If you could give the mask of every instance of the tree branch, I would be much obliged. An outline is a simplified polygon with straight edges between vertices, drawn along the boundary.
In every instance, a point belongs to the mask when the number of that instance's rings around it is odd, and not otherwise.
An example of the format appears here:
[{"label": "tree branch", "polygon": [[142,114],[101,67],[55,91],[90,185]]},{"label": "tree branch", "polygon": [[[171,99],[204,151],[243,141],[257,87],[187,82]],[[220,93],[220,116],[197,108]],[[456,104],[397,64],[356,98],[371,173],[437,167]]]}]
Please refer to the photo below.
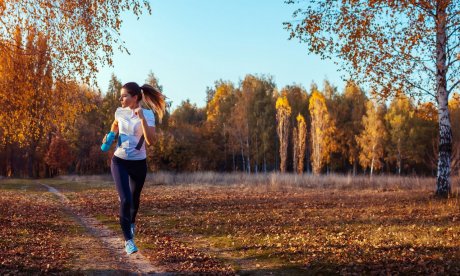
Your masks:
[{"label": "tree branch", "polygon": [[448,95],[454,90],[452,89],[456,89],[454,88],[460,84],[460,80],[459,80],[453,84],[450,89],[447,90]]}]

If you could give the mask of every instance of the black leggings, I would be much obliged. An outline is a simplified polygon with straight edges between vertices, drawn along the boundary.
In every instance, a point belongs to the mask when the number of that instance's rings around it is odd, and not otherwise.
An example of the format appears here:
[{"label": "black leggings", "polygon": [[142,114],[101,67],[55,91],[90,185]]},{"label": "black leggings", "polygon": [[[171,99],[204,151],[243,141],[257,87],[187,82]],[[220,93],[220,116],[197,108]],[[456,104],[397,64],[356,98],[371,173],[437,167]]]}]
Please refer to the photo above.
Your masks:
[{"label": "black leggings", "polygon": [[120,199],[120,216],[119,214],[121,229],[122,229],[125,240],[133,239],[130,228],[130,224],[135,222],[136,215],[139,208],[141,190],[142,190],[145,181],[147,170],[147,166],[146,159],[140,160],[126,160],[113,156],[111,163],[111,170]]}]

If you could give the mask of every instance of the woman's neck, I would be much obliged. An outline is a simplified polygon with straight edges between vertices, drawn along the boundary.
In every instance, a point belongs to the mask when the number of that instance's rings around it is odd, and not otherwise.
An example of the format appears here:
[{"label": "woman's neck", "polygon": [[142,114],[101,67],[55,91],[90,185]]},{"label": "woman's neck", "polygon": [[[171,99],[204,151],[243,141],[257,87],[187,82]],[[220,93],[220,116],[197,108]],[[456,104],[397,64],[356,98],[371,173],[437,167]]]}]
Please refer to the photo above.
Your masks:
[{"label": "woman's neck", "polygon": [[135,109],[139,107],[140,107],[139,103],[137,103],[132,106],[130,106],[130,109],[134,110]]}]

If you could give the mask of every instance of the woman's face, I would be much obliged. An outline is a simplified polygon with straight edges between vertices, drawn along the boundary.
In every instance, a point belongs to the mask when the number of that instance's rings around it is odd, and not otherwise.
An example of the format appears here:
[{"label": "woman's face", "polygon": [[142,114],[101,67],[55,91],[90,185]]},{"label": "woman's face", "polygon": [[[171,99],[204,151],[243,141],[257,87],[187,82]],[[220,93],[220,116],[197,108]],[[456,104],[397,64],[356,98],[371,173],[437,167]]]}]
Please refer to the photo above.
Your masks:
[{"label": "woman's face", "polygon": [[119,99],[123,108],[127,107],[134,108],[137,106],[137,96],[134,96],[134,97],[129,94],[125,88],[122,88],[120,92],[120,97]]}]

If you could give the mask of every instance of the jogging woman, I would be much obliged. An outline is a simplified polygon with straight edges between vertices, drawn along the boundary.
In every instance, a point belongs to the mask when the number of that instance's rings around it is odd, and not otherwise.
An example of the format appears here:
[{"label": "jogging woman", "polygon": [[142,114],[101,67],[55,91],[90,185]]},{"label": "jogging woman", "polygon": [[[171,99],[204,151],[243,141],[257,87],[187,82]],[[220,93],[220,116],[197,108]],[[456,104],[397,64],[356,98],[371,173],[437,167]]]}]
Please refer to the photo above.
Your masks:
[{"label": "jogging woman", "polygon": [[[147,171],[146,152],[145,142],[148,146],[153,143],[155,127],[155,119],[153,111],[157,113],[160,123],[165,111],[165,98],[158,90],[151,86],[146,84],[140,87],[136,82],[130,82],[123,85],[120,92],[120,98],[121,106],[115,111],[115,119],[111,127],[111,132],[103,138],[103,150],[107,150],[118,131],[118,143],[111,162],[111,171],[120,200],[120,215],[119,213],[120,224],[125,241],[125,250],[128,255],[138,251],[134,241],[135,221],[139,206],[141,193],[145,180]],[[139,103],[143,100],[151,110],[142,108]]]}]

